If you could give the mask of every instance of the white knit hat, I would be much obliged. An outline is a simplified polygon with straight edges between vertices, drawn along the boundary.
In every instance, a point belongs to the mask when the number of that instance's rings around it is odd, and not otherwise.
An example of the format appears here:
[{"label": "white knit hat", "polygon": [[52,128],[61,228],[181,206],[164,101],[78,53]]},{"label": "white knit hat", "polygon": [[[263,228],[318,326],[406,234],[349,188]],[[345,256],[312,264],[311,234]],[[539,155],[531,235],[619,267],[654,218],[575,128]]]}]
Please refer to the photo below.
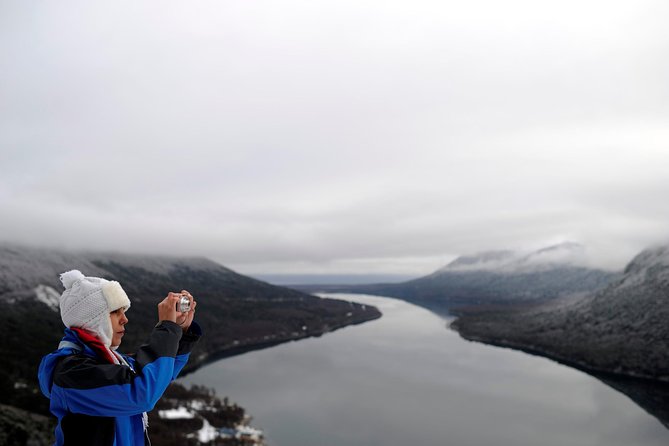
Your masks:
[{"label": "white knit hat", "polygon": [[94,277],[85,277],[79,270],[72,270],[59,275],[65,289],[60,298],[60,309],[62,321],[68,328],[75,327],[84,329],[91,332],[101,340],[106,347],[110,348],[113,332],[109,313],[122,308],[127,310],[130,306],[130,301],[127,295],[118,282]]}]

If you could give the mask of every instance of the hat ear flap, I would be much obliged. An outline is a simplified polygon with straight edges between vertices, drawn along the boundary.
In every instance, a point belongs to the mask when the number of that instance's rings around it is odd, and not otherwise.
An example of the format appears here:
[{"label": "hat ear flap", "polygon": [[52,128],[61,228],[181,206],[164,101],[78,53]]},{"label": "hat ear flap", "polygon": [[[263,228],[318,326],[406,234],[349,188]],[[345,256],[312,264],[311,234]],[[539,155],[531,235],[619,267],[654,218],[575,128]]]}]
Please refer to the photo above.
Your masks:
[{"label": "hat ear flap", "polygon": [[113,330],[110,315],[107,313],[100,318],[99,325],[99,330],[97,330],[96,334],[106,347],[110,349],[113,335]]}]

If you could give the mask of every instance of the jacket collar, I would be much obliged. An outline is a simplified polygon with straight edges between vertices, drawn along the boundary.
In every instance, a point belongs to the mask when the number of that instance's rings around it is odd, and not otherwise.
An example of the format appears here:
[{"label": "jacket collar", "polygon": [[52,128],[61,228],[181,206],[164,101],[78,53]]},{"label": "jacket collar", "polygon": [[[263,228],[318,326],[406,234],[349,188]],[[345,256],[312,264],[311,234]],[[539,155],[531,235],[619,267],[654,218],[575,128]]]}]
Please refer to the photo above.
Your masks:
[{"label": "jacket collar", "polygon": [[82,330],[78,329],[71,329],[67,328],[57,350],[43,357],[39,367],[38,374],[40,388],[43,394],[50,399],[51,388],[53,381],[53,371],[57,363],[62,357],[80,353],[93,357],[100,358],[108,362],[117,363],[113,361],[111,352],[96,338]]},{"label": "jacket collar", "polygon": [[115,364],[119,363],[118,359],[114,355],[99,339],[88,332],[80,328],[72,328],[68,330],[73,332],[83,344],[96,354],[99,357],[110,363]]}]

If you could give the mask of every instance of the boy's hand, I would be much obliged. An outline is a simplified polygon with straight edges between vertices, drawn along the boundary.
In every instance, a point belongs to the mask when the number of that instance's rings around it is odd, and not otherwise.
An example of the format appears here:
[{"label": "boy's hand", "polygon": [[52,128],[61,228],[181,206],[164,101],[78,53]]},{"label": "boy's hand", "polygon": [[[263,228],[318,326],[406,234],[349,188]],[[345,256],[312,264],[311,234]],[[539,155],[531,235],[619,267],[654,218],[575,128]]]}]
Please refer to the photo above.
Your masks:
[{"label": "boy's hand", "polygon": [[176,293],[170,292],[166,298],[158,304],[158,315],[159,321],[168,320],[176,323],[178,314],[177,309],[177,305],[181,297],[181,293]]}]

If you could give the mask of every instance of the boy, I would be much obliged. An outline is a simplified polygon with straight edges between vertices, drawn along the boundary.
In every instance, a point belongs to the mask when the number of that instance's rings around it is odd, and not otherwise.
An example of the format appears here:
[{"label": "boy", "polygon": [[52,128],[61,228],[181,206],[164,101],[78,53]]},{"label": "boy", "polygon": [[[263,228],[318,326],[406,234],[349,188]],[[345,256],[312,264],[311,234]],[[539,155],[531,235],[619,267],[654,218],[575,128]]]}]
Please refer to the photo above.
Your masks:
[{"label": "boy", "polygon": [[[201,335],[200,327],[193,320],[196,304],[189,292],[171,293],[158,305],[158,324],[154,327],[147,344],[141,346],[133,359],[116,351],[121,342],[128,319],[125,313],[130,306],[130,301],[119,283],[95,277],[85,277],[78,269],[61,274],[61,280],[65,288],[60,300],[61,317],[66,327],[65,335],[57,350],[43,358],[39,370],[40,389],[50,400],[50,410],[58,419],[55,445],[96,445],[135,446],[150,445],[147,430],[147,412],[153,408],[171,381],[175,379],[186,363],[193,347]],[[183,294],[190,302],[190,312],[179,313],[177,306]]]}]

